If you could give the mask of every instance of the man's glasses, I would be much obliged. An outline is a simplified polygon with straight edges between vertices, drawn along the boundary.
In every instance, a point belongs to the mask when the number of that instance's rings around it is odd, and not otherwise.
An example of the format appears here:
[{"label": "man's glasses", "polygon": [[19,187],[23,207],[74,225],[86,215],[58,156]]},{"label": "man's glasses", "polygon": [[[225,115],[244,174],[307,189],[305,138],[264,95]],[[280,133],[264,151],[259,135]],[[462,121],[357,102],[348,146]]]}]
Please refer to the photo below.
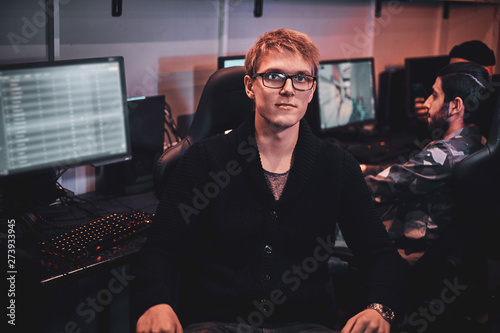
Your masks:
[{"label": "man's glasses", "polygon": [[304,74],[288,75],[280,73],[266,72],[268,73],[257,73],[252,75],[252,78],[255,78],[261,75],[263,84],[266,87],[275,89],[279,89],[283,88],[289,78],[291,79],[293,88],[300,91],[305,91],[309,90],[313,88],[316,77],[310,75]]}]

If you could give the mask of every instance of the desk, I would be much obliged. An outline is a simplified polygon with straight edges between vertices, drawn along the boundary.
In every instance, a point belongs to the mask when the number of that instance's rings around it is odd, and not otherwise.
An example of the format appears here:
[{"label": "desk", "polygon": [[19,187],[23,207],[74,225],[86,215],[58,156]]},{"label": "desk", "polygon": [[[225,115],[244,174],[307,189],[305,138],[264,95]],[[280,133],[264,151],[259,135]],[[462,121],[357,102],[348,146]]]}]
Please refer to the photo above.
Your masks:
[{"label": "desk", "polygon": [[398,163],[403,163],[407,161],[410,154],[413,152],[422,150],[416,137],[413,133],[405,131],[393,132],[369,135],[365,136],[361,135],[336,138],[327,138],[348,151],[356,158],[359,163],[365,164],[382,165]]},{"label": "desk", "polygon": [[[23,286],[26,290],[19,302],[30,304],[19,315],[18,320],[32,324],[39,320],[40,332],[114,332],[125,333],[130,332],[131,325],[129,291],[130,283],[134,278],[131,274],[130,265],[147,236],[143,233],[104,251],[92,255],[80,264],[64,264],[43,257],[38,270],[33,267],[33,260],[27,260],[22,276],[30,277]],[[40,222],[42,235],[57,232],[57,227],[63,228],[86,222],[93,218],[87,217],[90,211],[103,216],[115,212],[123,212],[136,209],[151,213],[155,212],[158,201],[152,192],[132,196],[112,198],[93,195],[84,196],[76,203],[55,207],[49,210],[40,210],[39,214],[45,221]]]}]

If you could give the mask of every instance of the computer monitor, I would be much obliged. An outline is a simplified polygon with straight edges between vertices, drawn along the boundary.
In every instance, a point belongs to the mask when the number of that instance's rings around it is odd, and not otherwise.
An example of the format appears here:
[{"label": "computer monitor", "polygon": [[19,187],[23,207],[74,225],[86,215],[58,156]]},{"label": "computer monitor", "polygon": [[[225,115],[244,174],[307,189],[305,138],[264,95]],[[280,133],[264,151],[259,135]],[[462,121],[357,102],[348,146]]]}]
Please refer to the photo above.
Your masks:
[{"label": "computer monitor", "polygon": [[346,59],[321,61],[318,69],[317,94],[317,100],[314,108],[317,114],[316,121],[320,134],[325,134],[332,133],[340,129],[345,129],[351,126],[363,125],[371,122],[374,123],[376,119],[375,85],[374,74],[374,58],[360,58],[358,59]]},{"label": "computer monitor", "polygon": [[236,66],[244,66],[245,59],[245,55],[234,55],[230,56],[219,56],[218,59],[218,69]]},{"label": "computer monitor", "polygon": [[416,115],[414,106],[416,97],[421,97],[426,98],[431,94],[433,85],[440,69],[449,64],[449,56],[445,55],[440,56],[435,56],[406,58],[405,61],[405,89],[406,93],[405,100],[405,108],[406,115],[410,118],[414,118]]},{"label": "computer monitor", "polygon": [[67,168],[85,164],[100,165],[129,159],[131,155],[123,57],[107,57],[101,58],[20,64],[0,66],[0,178],[13,175],[60,168]]}]

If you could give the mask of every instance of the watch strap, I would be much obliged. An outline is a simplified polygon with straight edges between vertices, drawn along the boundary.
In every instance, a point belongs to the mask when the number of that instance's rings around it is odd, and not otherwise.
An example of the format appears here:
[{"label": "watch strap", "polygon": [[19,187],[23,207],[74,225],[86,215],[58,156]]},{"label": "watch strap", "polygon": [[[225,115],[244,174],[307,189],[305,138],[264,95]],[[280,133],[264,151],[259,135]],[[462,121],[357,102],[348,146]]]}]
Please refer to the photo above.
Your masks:
[{"label": "watch strap", "polygon": [[395,315],[393,311],[390,308],[379,303],[371,303],[365,308],[375,310],[387,321],[388,321],[391,325],[394,320]]}]

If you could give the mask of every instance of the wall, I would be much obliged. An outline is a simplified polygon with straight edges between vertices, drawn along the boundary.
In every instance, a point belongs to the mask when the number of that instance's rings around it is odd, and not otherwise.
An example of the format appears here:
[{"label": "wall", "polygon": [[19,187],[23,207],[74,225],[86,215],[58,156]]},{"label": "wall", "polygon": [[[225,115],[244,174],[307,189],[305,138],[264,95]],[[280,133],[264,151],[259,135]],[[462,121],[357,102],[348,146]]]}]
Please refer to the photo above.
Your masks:
[{"label": "wall", "polygon": [[46,39],[45,28],[47,20],[44,10],[44,6],[28,0],[21,0],[14,3],[5,1],[0,1],[0,63],[5,63],[25,61],[44,61],[47,51],[45,43]]},{"label": "wall", "polygon": [[[216,69],[215,57],[219,54],[244,54],[259,35],[268,30],[280,27],[287,27],[308,33],[318,45],[323,59],[375,56],[377,74],[387,66],[402,65],[405,57],[446,54],[453,45],[469,39],[481,39],[496,51],[499,46],[500,6],[452,4],[449,19],[443,21],[441,5],[424,1],[401,2],[393,1],[384,2],[381,18],[374,18],[374,1],[333,1],[265,0],[262,18],[253,17],[253,0],[163,0],[123,1],[123,13],[121,17],[111,17],[111,1],[93,0],[84,1],[60,0],[60,54],[59,59],[120,55],[125,56],[128,97],[158,94],[159,84],[176,82],[175,73],[182,72],[183,86],[203,85],[204,75],[198,78],[193,72],[196,67],[209,72]],[[5,0],[0,5],[0,62],[43,60],[46,54],[45,40],[46,36],[41,1],[18,0],[7,5]],[[177,114],[192,113],[200,96],[184,91],[186,101],[173,111]],[[182,98],[182,96],[167,96],[167,100]],[[221,18],[221,3],[225,12]]]},{"label": "wall", "polygon": [[[67,59],[116,55],[122,55],[125,59],[128,97],[164,94],[175,116],[193,113],[205,82],[216,69],[216,55],[244,54],[260,34],[274,28],[287,27],[308,33],[320,48],[322,59],[374,56],[377,76],[387,67],[403,65],[405,57],[447,54],[451,47],[465,40],[481,39],[499,54],[500,5],[482,5],[452,4],[447,21],[442,18],[442,7],[439,3],[424,1],[383,1],[382,17],[376,19],[374,1],[280,0],[265,0],[262,18],[253,17],[254,0],[145,0],[139,1],[123,0],[123,14],[119,17],[111,17],[111,1],[93,0],[59,0],[59,18],[57,43],[59,59]],[[46,55],[45,38],[45,24],[41,2],[18,0],[0,3],[0,62],[43,60]],[[74,181],[78,193],[92,188],[77,179],[92,177],[83,171]]]}]

